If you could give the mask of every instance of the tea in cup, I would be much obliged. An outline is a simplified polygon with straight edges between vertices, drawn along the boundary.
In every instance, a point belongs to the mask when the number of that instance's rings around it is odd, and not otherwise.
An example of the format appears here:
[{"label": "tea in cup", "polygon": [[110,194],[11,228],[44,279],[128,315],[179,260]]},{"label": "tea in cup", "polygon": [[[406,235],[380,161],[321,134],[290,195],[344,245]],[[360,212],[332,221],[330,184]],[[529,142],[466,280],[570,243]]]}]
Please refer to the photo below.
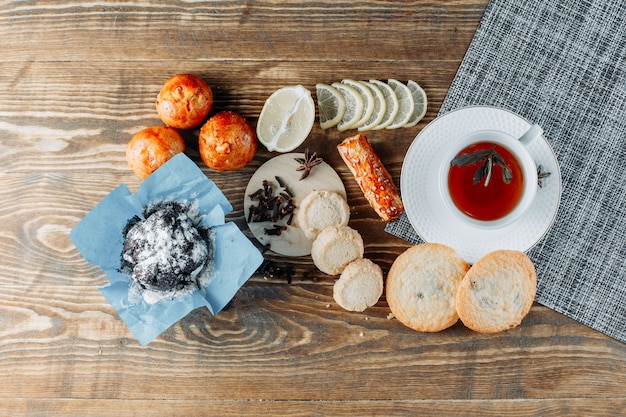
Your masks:
[{"label": "tea in cup", "polygon": [[537,167],[526,146],[543,133],[541,126],[533,125],[522,137],[516,138],[504,132],[493,130],[484,130],[475,132],[463,137],[447,155],[442,162],[439,179],[441,195],[449,210],[458,218],[465,222],[479,227],[494,228],[505,227],[520,218],[532,204],[537,190]]}]

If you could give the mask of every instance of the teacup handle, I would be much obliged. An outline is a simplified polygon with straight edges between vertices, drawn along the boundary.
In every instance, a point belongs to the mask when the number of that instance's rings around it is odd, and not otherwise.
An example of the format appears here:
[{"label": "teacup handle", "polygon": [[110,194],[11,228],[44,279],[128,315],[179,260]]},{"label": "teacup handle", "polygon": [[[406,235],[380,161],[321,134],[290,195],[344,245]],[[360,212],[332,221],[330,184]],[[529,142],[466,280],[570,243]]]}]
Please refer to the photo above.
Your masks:
[{"label": "teacup handle", "polygon": [[537,137],[541,136],[543,132],[543,129],[537,124],[533,124],[519,139],[519,140],[523,145],[527,145],[534,141]]}]

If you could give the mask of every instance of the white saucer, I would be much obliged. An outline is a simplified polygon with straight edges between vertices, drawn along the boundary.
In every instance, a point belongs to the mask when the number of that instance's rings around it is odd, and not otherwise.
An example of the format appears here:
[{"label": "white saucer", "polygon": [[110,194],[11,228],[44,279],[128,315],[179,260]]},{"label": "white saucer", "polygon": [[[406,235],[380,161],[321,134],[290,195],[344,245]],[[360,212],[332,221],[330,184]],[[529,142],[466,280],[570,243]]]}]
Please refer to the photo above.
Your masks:
[{"label": "white saucer", "polygon": [[[339,176],[333,168],[325,162],[314,167],[307,178],[300,180],[301,172],[296,170],[300,164],[293,158],[304,158],[304,153],[290,153],[277,156],[269,160],[259,167],[250,180],[246,189],[244,200],[244,213],[247,222],[250,206],[258,204],[249,197],[249,196],[262,187],[264,180],[268,180],[272,185],[276,194],[285,188],[280,187],[275,177],[279,177],[293,194],[293,199],[296,209],[307,195],[314,190],[326,190],[336,192],[346,198],[345,188]],[[287,218],[275,223],[267,222],[248,222],[248,226],[255,237],[262,245],[269,245],[270,251],[287,256],[300,256],[311,255],[312,240],[307,237],[297,223],[297,219],[294,215],[291,225],[278,236],[265,234],[265,228],[271,228],[273,224],[286,225]]]},{"label": "white saucer", "polygon": [[451,213],[440,196],[438,175],[442,159],[447,155],[450,146],[465,136],[479,130],[500,130],[518,138],[531,127],[531,123],[518,115],[507,110],[486,106],[471,106],[452,111],[437,118],[427,125],[416,137],[408,150],[402,167],[400,184],[402,197],[408,219],[418,235],[423,241],[442,243],[454,248],[468,263],[473,263],[485,254],[498,249],[511,249],[525,252],[538,243],[552,225],[557,213],[561,195],[561,177],[558,162],[552,148],[543,136],[533,141],[528,148],[537,165],[541,165],[543,171],[551,172],[550,176],[543,179],[532,206],[517,222],[500,229],[482,229],[462,221]]}]

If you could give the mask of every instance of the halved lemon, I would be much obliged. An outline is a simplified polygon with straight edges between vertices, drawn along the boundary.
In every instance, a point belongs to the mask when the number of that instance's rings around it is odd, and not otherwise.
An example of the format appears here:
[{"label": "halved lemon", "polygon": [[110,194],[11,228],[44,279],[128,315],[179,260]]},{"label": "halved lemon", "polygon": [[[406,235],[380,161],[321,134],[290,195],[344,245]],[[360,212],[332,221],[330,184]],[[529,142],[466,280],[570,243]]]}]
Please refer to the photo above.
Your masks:
[{"label": "halved lemon", "polygon": [[384,97],[386,106],[383,117],[379,124],[373,127],[374,130],[385,128],[393,122],[399,110],[399,105],[398,100],[394,91],[388,84],[378,80],[373,79],[369,82],[376,86],[380,89]]},{"label": "halved lemon", "polygon": [[357,128],[366,122],[370,117],[373,112],[374,108],[374,99],[373,94],[370,89],[362,84],[361,82],[350,79],[345,79],[341,82],[352,87],[360,93],[363,101],[363,113],[360,119],[355,123],[354,128]]},{"label": "halved lemon", "polygon": [[301,85],[284,87],[274,92],[266,101],[260,114],[257,124],[257,136],[260,142],[271,152],[288,152],[293,150],[303,143],[311,131],[315,120],[315,105],[310,91]]},{"label": "halved lemon", "polygon": [[388,84],[393,90],[398,100],[399,106],[398,112],[392,123],[385,127],[388,129],[395,129],[404,126],[412,115],[414,110],[414,104],[411,91],[409,90],[408,86],[394,79],[389,79]]},{"label": "halved lemon", "polygon": [[372,129],[380,123],[383,119],[385,115],[386,107],[386,101],[382,91],[379,87],[372,83],[367,81],[362,81],[363,84],[372,91],[374,99],[373,111],[369,119],[363,124],[358,127],[358,131],[367,131]]},{"label": "halved lemon", "polygon": [[335,88],[330,85],[320,83],[316,85],[316,91],[319,115],[319,121],[321,129],[326,129],[337,125],[342,119],[344,115],[346,107],[344,96]]},{"label": "halved lemon", "polygon": [[331,85],[336,88],[344,97],[346,104],[346,109],[343,118],[337,125],[337,129],[340,131],[344,131],[353,128],[362,117],[364,105],[363,100],[359,91],[349,85],[338,82],[335,82]]},{"label": "halved lemon", "polygon": [[403,127],[410,127],[414,126],[425,116],[427,109],[427,96],[425,92],[419,84],[412,80],[407,81],[407,85],[412,95],[414,103],[414,108],[413,113],[407,122]]}]

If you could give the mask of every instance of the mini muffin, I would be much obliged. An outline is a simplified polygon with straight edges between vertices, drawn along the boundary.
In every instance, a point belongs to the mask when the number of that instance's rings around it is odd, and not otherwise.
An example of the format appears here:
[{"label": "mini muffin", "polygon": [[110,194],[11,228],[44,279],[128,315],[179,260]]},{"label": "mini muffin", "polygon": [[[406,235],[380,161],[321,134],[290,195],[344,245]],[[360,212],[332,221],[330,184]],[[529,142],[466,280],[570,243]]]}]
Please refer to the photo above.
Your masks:
[{"label": "mini muffin", "polygon": [[136,133],[128,144],[126,151],[126,160],[131,169],[140,177],[144,179],[175,155],[185,151],[185,143],[182,137],[175,129],[164,126],[154,126],[142,130]]},{"label": "mini muffin", "polygon": [[368,259],[362,258],[353,261],[347,265],[334,285],[333,290],[333,296],[338,305],[344,309],[350,311],[362,312],[367,308],[376,304],[383,292],[383,273],[381,267]]},{"label": "mini muffin", "polygon": [[408,249],[395,260],[387,276],[386,289],[386,298],[392,313],[403,324],[417,331],[430,332],[435,332],[443,330],[455,324],[458,320],[455,304],[455,297],[460,283],[470,266],[455,250],[444,245],[433,243],[426,243],[414,246]]},{"label": "mini muffin", "polygon": [[155,102],[158,115],[165,124],[171,127],[182,129],[189,129],[200,126],[211,110],[213,103],[213,97],[212,90],[204,80],[197,76],[190,74],[178,74],[169,78],[160,91]]},{"label": "mini muffin", "polygon": [[302,201],[299,205],[296,216],[298,225],[309,239],[314,239],[326,226],[347,226],[350,215],[350,209],[344,197],[337,193],[332,191],[322,190],[313,190]]},{"label": "mini muffin", "polygon": [[258,141],[255,133],[244,117],[234,112],[226,111],[215,114],[202,126],[199,136],[199,150],[201,158],[207,166],[218,171],[233,171],[242,168],[252,160],[258,148]]},{"label": "mini muffin", "polygon": [[329,275],[339,275],[349,263],[364,256],[364,244],[361,235],[355,230],[347,226],[328,226],[321,232],[313,242],[311,252],[312,259],[316,267],[321,271]]},{"label": "mini muffin", "polygon": [[522,252],[510,250],[498,250],[485,255],[476,262],[465,276],[459,288],[456,298],[456,307],[461,320],[468,328],[481,333],[493,333],[509,329],[518,326],[529,311],[534,300],[537,282],[535,269],[531,260]]}]

